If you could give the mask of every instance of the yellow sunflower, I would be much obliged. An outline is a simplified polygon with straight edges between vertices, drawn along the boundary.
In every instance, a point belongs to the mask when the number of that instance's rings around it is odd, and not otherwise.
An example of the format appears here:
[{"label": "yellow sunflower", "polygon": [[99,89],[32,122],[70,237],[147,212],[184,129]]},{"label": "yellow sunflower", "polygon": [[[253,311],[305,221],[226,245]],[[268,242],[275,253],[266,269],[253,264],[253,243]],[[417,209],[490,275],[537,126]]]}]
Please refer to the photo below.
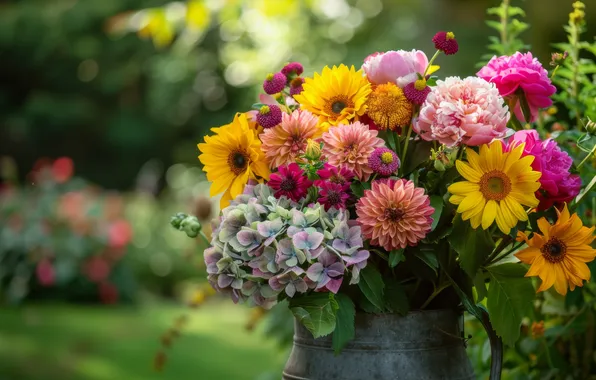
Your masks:
[{"label": "yellow sunflower", "polygon": [[230,201],[242,192],[245,185],[249,179],[269,179],[270,171],[267,164],[266,158],[261,148],[261,142],[249,126],[246,114],[238,113],[232,123],[211,130],[217,134],[210,136],[205,136],[205,142],[197,145],[202,154],[198,157],[204,167],[208,180],[212,182],[210,192],[211,196],[224,192],[220,202],[220,208],[228,207]]},{"label": "yellow sunflower", "polygon": [[507,152],[503,152],[503,147],[501,141],[494,141],[489,144],[481,145],[479,155],[470,148],[466,148],[468,164],[462,161],[456,161],[457,171],[468,181],[463,181],[452,184],[447,190],[452,194],[449,200],[452,204],[458,205],[457,212],[462,214],[462,220],[470,220],[473,228],[477,228],[481,225],[484,230],[488,229],[495,221],[502,232],[506,234],[520,221],[525,221],[529,218],[523,206],[534,208],[540,203],[534,194],[540,187],[538,180],[541,176],[541,172],[533,171],[531,165],[535,157],[529,155],[522,158],[524,143]]},{"label": "yellow sunflower", "polygon": [[301,108],[309,111],[319,117],[319,124],[324,131],[328,130],[330,126],[349,123],[365,113],[367,108],[366,104],[367,98],[371,91],[371,85],[363,75],[362,70],[356,71],[354,66],[348,67],[343,64],[337,67],[330,68],[326,65],[321,74],[315,73],[313,78],[306,78],[302,92],[293,98],[301,104]]},{"label": "yellow sunflower", "polygon": [[576,286],[583,287],[583,280],[589,280],[591,273],[586,263],[595,260],[596,252],[590,245],[595,238],[593,234],[595,227],[590,228],[583,226],[581,219],[574,213],[571,217],[566,204],[562,212],[557,211],[558,219],[553,226],[544,218],[538,219],[538,226],[543,235],[534,233],[530,240],[524,232],[518,232],[518,241],[524,241],[528,244],[528,248],[522,250],[514,255],[522,262],[531,265],[525,277],[539,276],[542,282],[538,292],[547,290],[554,285],[556,291],[561,295],[565,295],[568,287],[573,291]]}]

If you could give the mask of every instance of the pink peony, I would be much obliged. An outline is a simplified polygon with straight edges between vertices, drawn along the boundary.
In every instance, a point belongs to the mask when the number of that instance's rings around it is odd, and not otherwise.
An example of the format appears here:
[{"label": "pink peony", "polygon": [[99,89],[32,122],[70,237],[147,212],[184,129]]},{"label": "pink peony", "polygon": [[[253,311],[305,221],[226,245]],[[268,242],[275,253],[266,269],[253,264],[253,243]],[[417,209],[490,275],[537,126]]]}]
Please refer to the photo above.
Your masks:
[{"label": "pink peony", "polygon": [[374,85],[389,83],[395,83],[401,88],[418,79],[417,73],[423,74],[428,64],[428,59],[424,52],[417,50],[407,51],[399,50],[397,51],[388,51],[384,53],[375,53],[370,55],[366,58],[362,67],[367,76],[369,81]]},{"label": "pink peony", "polygon": [[[531,122],[535,121],[538,114],[538,109],[548,107],[552,105],[552,100],[549,98],[556,92],[556,88],[552,85],[547,72],[536,58],[534,58],[530,52],[523,54],[517,51],[514,55],[510,56],[493,57],[476,75],[496,85],[500,93],[504,97],[515,97],[518,89],[523,90],[531,112]],[[515,113],[518,119],[524,120],[519,102],[517,102],[515,109]]]},{"label": "pink peony", "polygon": [[449,77],[442,81],[437,81],[437,85],[431,90],[422,106],[418,117],[414,120],[413,129],[424,139],[429,141],[436,140],[449,147],[461,144],[476,146],[490,142],[495,138],[503,138],[508,130],[506,126],[509,118],[509,112],[495,85],[475,77],[469,77],[462,79],[458,77]]},{"label": "pink peony", "polygon": [[55,280],[55,271],[53,266],[50,260],[46,258],[44,258],[37,264],[36,271],[38,282],[43,286],[50,286],[54,284]]},{"label": "pink peony", "polygon": [[537,131],[533,130],[523,130],[515,133],[510,139],[508,143],[508,149],[523,143],[525,144],[523,156],[531,155],[535,157],[532,166],[533,169],[542,173],[540,180],[541,186],[536,195],[540,201],[539,210],[545,210],[556,204],[570,201],[578,195],[581,188],[581,179],[579,176],[570,174],[569,172],[573,162],[572,159],[566,152],[562,151],[555,141],[551,139],[541,141]]}]

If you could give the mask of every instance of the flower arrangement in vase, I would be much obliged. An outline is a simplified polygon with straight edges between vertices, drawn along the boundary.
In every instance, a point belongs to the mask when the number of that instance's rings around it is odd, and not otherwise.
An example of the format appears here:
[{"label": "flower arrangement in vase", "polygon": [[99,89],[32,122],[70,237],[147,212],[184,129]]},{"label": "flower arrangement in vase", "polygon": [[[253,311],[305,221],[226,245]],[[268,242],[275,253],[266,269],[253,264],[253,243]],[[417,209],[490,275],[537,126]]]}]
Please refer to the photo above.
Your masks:
[{"label": "flower arrangement in vase", "polygon": [[360,70],[344,65],[323,68],[311,77],[304,77],[302,65],[293,61],[265,79],[260,100],[251,111],[236,114],[231,123],[211,130],[212,134],[198,144],[200,160],[211,184],[211,196],[221,194],[221,215],[215,220],[211,239],[204,235],[196,218],[182,213],[173,217],[172,224],[192,237],[200,236],[211,244],[204,254],[210,284],[218,291],[229,295],[235,303],[247,301],[265,308],[286,301],[298,321],[316,338],[332,334],[332,347],[338,354],[355,336],[354,320],[357,313],[406,315],[409,311],[463,307],[483,322],[494,342],[515,343],[523,317],[530,313],[536,292],[533,277],[539,277],[538,293],[553,287],[561,294],[580,286],[591,276],[586,263],[595,260],[594,229],[585,226],[573,211],[595,182],[584,189],[571,157],[553,139],[542,140],[535,129],[521,127],[536,120],[539,109],[550,106],[556,90],[541,63],[528,52],[494,58],[474,76],[437,79],[435,61],[439,56],[456,54],[459,46],[452,32],[438,32],[432,40],[437,51],[430,59],[420,50],[376,53],[366,57]]}]

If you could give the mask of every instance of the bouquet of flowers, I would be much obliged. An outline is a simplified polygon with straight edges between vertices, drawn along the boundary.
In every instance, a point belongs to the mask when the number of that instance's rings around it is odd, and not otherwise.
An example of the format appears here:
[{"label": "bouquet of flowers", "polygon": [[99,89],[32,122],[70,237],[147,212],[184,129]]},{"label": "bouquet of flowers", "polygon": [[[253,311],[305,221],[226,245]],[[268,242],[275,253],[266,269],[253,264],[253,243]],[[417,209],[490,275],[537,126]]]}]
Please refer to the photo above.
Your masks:
[{"label": "bouquet of flowers", "polygon": [[532,125],[540,109],[550,106],[556,90],[543,66],[528,52],[494,58],[473,77],[437,79],[436,58],[457,53],[458,44],[453,33],[439,32],[432,38],[436,51],[430,60],[419,50],[376,53],[366,57],[360,70],[344,65],[325,67],[311,77],[303,77],[303,65],[293,61],[265,79],[260,100],[251,111],[236,114],[231,123],[214,129],[199,145],[199,159],[211,184],[211,196],[221,194],[221,215],[214,223],[211,239],[204,235],[196,217],[177,213],[171,224],[193,237],[200,236],[211,244],[204,254],[209,281],[217,291],[228,294],[236,302],[246,301],[267,308],[286,299],[294,315],[316,338],[333,333],[333,347],[339,351],[354,335],[354,312],[405,314],[410,310],[464,307],[510,345],[519,337],[522,318],[532,313],[532,302],[536,295],[534,277],[540,277],[538,293],[553,287],[562,295],[591,278],[587,263],[595,260],[594,227],[588,229],[573,211],[595,184],[593,180],[584,190],[571,157],[553,139],[542,140]]}]

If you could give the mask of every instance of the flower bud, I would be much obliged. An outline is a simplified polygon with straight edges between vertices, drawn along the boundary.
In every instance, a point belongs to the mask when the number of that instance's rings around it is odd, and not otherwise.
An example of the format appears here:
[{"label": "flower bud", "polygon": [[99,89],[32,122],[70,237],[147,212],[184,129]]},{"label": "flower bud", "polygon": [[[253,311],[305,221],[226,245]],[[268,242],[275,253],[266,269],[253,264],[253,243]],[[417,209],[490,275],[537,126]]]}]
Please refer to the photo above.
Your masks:
[{"label": "flower bud", "polygon": [[180,224],[180,229],[184,231],[187,235],[189,237],[194,238],[198,236],[201,231],[202,227],[200,223],[196,217],[194,216],[187,216]]},{"label": "flower bud", "polygon": [[305,150],[305,154],[304,156],[309,160],[313,161],[318,160],[321,156],[321,144],[311,139],[307,139],[307,145]]},{"label": "flower bud", "polygon": [[589,119],[588,120],[585,126],[586,132],[591,135],[596,135],[596,122],[593,121]]}]

